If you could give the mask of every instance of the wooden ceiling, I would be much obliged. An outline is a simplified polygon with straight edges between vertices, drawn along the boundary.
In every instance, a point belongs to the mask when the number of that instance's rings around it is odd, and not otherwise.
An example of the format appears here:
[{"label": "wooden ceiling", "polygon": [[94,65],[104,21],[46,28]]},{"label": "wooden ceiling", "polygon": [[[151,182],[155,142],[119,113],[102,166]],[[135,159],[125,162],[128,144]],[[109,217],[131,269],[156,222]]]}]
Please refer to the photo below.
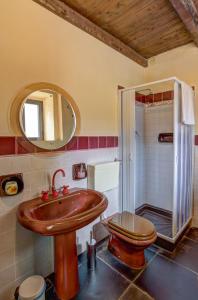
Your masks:
[{"label": "wooden ceiling", "polygon": [[186,44],[193,41],[198,45],[198,13],[197,15],[198,0],[33,0],[67,20],[106,43],[110,46],[144,66],[147,66],[147,59],[151,57],[169,50]]}]

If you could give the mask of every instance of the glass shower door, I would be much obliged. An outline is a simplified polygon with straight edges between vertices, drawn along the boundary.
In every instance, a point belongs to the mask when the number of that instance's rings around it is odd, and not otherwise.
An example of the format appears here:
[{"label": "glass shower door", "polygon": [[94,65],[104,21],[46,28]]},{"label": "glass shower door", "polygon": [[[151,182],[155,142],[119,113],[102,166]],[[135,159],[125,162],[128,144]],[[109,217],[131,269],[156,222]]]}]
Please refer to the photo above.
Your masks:
[{"label": "glass shower door", "polygon": [[181,103],[181,84],[175,81],[174,96],[174,195],[173,224],[173,237],[174,237],[183,230],[191,218],[192,216],[192,200],[193,178],[193,162],[194,151],[193,143],[194,145],[193,136],[193,126],[183,124],[181,121],[181,110],[182,112]]}]

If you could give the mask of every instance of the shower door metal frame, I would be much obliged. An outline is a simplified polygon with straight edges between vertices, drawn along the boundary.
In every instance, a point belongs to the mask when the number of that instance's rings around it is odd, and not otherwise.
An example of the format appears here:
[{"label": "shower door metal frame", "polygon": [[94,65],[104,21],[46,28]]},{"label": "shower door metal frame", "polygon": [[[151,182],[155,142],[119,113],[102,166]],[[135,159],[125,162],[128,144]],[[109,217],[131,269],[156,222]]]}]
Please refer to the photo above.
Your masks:
[{"label": "shower door metal frame", "polygon": [[[182,206],[180,202],[181,200],[178,194],[178,184],[179,172],[178,167],[179,151],[182,150],[178,148],[179,143],[178,138],[179,140],[179,134],[178,129],[181,117],[180,115],[181,113],[181,82],[177,80],[174,83],[174,115],[173,119],[174,129],[174,143],[173,141],[174,147],[174,176],[173,181],[174,179],[173,190],[173,219],[172,228],[173,240],[176,240],[183,230],[187,227],[190,222],[192,218],[192,212],[193,190],[193,180],[194,180],[193,176],[194,170],[193,172],[194,164],[194,130],[192,130],[192,180],[190,189],[191,197],[190,201],[191,205],[188,218],[185,223],[181,226],[181,220],[183,211],[182,210]],[[179,219],[178,217],[179,214]]]},{"label": "shower door metal frame", "polygon": [[135,186],[134,182],[135,170],[134,166],[135,148],[134,138],[135,116],[135,112],[133,108],[135,107],[135,89],[123,89],[118,91],[119,103],[118,101],[119,107],[119,139],[118,137],[119,143],[119,159],[120,163],[119,196],[119,210],[122,211],[126,210],[134,213],[135,207]]},{"label": "shower door metal frame", "polygon": [[[191,220],[192,214],[179,232],[176,231],[177,225],[177,194],[176,190],[177,186],[177,172],[176,168],[177,160],[177,151],[176,138],[177,134],[176,117],[177,106],[179,94],[179,86],[181,85],[182,81],[181,81],[175,77],[170,77],[168,78],[143,84],[119,90],[118,92],[119,128],[119,149],[120,171],[119,206],[120,211],[127,210],[131,212],[135,212],[135,185],[134,181],[135,161],[135,144],[134,140],[135,132],[135,90],[141,88],[159,83],[170,81],[174,81],[174,121],[173,119],[174,125],[174,154],[173,188],[173,222],[172,229],[173,237],[171,238],[161,234],[157,233],[159,237],[161,237],[166,240],[174,243],[177,239],[180,234],[185,228]],[[128,97],[124,97],[125,94],[128,93]],[[129,98],[133,95],[133,99]]]},{"label": "shower door metal frame", "polygon": [[179,95],[179,91],[180,83],[177,81],[175,81],[174,84],[174,91],[173,110],[173,133],[174,131],[173,138],[173,146],[174,150],[173,159],[173,211],[172,230],[172,234],[174,238],[177,234],[177,211],[178,207],[177,198],[177,186],[178,166],[177,168],[178,162],[178,125],[177,127],[178,119],[178,107]]}]

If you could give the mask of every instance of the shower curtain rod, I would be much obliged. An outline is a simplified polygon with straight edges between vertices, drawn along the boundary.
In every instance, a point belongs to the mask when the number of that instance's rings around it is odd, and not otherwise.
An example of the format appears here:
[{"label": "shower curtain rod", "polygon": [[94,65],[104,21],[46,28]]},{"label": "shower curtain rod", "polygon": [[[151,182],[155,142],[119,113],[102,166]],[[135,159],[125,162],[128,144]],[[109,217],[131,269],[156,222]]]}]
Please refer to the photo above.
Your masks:
[{"label": "shower curtain rod", "polygon": [[122,89],[119,90],[119,93],[122,93],[123,91],[132,90],[130,89],[135,89],[148,86],[149,85],[155,84],[157,83],[161,83],[169,81],[176,81],[180,84],[182,84],[182,81],[178,79],[175,77],[170,77],[168,78],[156,81],[150,82],[140,85],[130,87]]}]

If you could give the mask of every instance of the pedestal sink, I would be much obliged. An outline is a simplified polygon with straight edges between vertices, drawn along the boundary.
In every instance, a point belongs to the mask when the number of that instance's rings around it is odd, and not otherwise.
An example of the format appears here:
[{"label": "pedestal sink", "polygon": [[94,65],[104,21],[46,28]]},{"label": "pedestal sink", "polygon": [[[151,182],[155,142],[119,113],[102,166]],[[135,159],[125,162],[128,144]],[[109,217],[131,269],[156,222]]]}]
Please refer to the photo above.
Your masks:
[{"label": "pedestal sink", "polygon": [[25,228],[46,236],[54,236],[55,262],[55,284],[58,297],[62,300],[67,300],[72,298],[77,294],[79,289],[78,270],[77,250],[76,243],[76,230],[81,228],[92,222],[94,220],[107,208],[108,202],[104,195],[94,190],[72,189],[67,195],[59,197],[55,199],[50,199],[46,202],[43,202],[39,197],[25,202],[19,205],[17,214],[18,220]]}]

